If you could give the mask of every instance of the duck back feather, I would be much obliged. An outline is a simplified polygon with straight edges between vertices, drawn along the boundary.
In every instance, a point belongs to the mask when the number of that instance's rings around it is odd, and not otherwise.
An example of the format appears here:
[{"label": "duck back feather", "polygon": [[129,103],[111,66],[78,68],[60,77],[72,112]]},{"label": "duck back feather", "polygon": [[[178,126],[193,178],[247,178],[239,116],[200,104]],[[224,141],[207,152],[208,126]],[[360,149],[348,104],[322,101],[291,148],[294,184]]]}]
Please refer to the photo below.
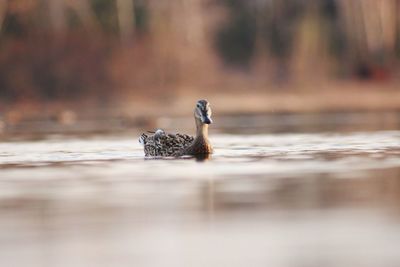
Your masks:
[{"label": "duck back feather", "polygon": [[167,134],[162,130],[158,130],[153,134],[142,134],[139,141],[144,147],[145,156],[151,156],[155,157],[159,156],[161,157],[176,156],[181,156],[183,152],[186,148],[190,147],[194,140],[194,137],[184,134],[176,133],[178,134]]}]

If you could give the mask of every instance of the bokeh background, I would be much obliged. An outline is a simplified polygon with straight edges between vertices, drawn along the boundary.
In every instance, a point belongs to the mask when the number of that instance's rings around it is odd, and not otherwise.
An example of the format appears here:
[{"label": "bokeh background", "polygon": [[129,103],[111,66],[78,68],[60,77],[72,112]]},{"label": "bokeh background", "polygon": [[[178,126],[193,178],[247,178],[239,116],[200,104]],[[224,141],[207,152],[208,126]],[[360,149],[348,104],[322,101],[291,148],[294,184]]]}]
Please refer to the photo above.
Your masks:
[{"label": "bokeh background", "polygon": [[152,116],[163,114],[186,114],[197,98],[208,98],[217,112],[224,113],[384,110],[398,109],[400,102],[399,84],[400,30],[400,2],[396,0],[358,0],[354,1],[334,0],[307,1],[295,0],[181,0],[167,1],[145,0],[1,0],[0,5],[0,108],[4,124],[13,125],[25,120],[37,120],[55,119],[65,123],[85,118],[124,118],[130,125],[139,125]]}]

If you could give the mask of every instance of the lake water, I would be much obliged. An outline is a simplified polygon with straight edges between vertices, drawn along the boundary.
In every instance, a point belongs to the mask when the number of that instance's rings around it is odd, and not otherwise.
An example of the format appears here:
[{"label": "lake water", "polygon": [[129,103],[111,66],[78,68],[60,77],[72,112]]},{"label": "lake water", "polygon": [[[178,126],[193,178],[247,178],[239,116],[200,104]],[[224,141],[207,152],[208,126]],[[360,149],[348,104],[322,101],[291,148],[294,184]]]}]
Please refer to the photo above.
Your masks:
[{"label": "lake water", "polygon": [[[206,160],[186,159],[144,159],[141,146],[137,143],[138,132],[79,135],[50,134],[39,138],[21,134],[5,138],[0,144],[0,266],[60,267],[115,266],[253,266],[297,267],[314,266],[400,266],[400,132],[396,126],[379,125],[373,130],[367,122],[354,115],[350,122],[327,117],[308,127],[298,129],[314,119],[299,117],[273,120],[268,116],[226,118],[210,132],[216,153]],[[180,128],[171,122],[165,120],[158,123],[173,128]],[[186,120],[176,121],[184,128]],[[232,127],[239,122],[242,127]],[[276,125],[272,130],[267,125]]]}]

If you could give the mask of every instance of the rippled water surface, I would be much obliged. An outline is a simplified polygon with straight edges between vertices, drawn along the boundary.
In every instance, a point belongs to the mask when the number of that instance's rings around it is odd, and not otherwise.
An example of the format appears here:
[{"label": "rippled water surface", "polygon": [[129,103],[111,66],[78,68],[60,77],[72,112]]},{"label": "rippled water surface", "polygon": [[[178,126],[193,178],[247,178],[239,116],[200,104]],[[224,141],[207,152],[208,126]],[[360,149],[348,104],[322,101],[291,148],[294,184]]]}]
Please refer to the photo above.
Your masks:
[{"label": "rippled water surface", "polygon": [[50,135],[43,139],[15,138],[0,143],[0,261],[7,266],[196,266],[400,266],[400,255],[398,251],[400,243],[400,131],[364,131],[261,134],[258,129],[257,134],[233,134],[211,133],[216,153],[208,160],[185,159],[145,159],[135,134],[92,135],[81,137]]}]

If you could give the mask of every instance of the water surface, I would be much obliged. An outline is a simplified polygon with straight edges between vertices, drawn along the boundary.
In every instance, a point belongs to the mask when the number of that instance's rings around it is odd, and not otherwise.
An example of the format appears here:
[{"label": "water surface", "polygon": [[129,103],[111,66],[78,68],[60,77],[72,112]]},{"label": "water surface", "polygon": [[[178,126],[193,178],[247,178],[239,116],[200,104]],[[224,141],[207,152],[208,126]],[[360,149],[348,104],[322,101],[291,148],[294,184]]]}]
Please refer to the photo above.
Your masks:
[{"label": "water surface", "polygon": [[211,132],[216,153],[208,160],[200,161],[192,158],[176,159],[145,159],[135,133],[78,136],[48,135],[44,139],[13,138],[0,142],[0,259],[4,266],[52,267],[57,266],[283,266],[400,266],[400,223],[399,219],[400,187],[400,130],[373,131],[357,130],[342,132],[331,131],[304,133],[262,133],[258,128],[251,134],[247,128],[232,134],[222,131]]}]

